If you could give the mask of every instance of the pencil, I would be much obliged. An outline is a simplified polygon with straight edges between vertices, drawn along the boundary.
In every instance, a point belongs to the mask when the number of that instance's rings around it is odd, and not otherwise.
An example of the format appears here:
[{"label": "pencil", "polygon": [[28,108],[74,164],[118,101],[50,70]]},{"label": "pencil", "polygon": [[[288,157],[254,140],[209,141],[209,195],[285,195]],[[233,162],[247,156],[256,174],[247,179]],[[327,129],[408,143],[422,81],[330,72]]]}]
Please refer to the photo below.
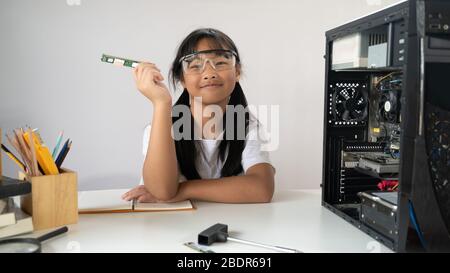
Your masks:
[{"label": "pencil", "polygon": [[14,141],[17,145],[22,153],[25,157],[27,162],[29,172],[31,176],[32,176],[34,172],[31,156],[31,154],[26,144],[23,139],[23,136],[18,129],[14,129],[16,130],[13,130],[14,134]]},{"label": "pencil", "polygon": [[32,131],[31,129],[28,129],[29,137],[30,138],[29,141],[31,149],[30,148],[31,152],[32,162],[34,171],[34,175],[37,176],[38,174],[38,170],[36,154],[36,148],[34,142]]},{"label": "pencil", "polygon": [[11,159],[24,171],[26,171],[25,166],[9,149],[4,145],[2,143],[1,146],[2,149],[7,155]]},{"label": "pencil", "polygon": [[52,157],[55,161],[56,160],[56,156],[57,152],[58,151],[62,140],[63,134],[65,132],[61,131],[57,139],[57,141],[52,153]]},{"label": "pencil", "polygon": [[28,174],[30,170],[27,159],[26,158],[23,154],[18,145],[11,137],[7,134],[6,135],[7,139],[10,144],[18,153],[21,157],[26,166],[26,171]]},{"label": "pencil", "polygon": [[72,143],[72,141],[71,141],[66,144],[68,145],[64,145],[63,150],[61,150],[61,151],[55,163],[56,163],[57,167],[60,168],[68,153],[71,147]]}]

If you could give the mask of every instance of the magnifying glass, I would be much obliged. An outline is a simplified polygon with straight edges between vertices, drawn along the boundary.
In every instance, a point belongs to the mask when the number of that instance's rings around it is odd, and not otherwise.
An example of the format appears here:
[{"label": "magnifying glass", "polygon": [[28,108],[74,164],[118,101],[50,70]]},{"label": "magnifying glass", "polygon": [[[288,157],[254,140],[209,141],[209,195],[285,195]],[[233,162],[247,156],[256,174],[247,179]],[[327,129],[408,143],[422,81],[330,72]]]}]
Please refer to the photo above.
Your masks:
[{"label": "magnifying glass", "polygon": [[20,238],[8,239],[0,241],[0,253],[41,253],[41,244],[42,242],[59,235],[64,233],[68,231],[68,227],[63,227],[56,230],[41,236],[37,238]]}]

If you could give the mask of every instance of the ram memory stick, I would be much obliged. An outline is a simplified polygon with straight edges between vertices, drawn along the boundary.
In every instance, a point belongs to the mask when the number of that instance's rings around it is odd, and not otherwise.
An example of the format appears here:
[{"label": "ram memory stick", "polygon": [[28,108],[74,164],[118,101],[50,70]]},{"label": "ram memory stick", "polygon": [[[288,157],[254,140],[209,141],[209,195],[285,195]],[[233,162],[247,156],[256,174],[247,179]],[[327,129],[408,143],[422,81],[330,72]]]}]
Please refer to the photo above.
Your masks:
[{"label": "ram memory stick", "polygon": [[137,67],[140,62],[128,59],[117,57],[109,55],[103,54],[101,60],[103,62],[109,63],[113,64],[117,66],[122,66],[134,68]]}]

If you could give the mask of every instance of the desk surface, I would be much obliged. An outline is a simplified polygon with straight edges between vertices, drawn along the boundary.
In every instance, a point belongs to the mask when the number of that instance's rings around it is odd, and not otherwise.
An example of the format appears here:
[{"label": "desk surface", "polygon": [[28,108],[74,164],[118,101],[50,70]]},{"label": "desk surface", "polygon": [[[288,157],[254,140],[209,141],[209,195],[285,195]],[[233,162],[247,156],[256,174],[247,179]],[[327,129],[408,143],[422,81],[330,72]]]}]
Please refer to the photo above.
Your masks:
[{"label": "desk surface", "polygon": [[[367,235],[321,206],[321,194],[319,190],[277,191],[272,203],[244,205],[240,204],[224,204],[201,202],[196,202],[197,210],[192,211],[113,214],[81,215],[78,224],[69,226],[69,233],[43,243],[43,252],[196,252],[182,244],[191,241],[196,242],[198,233],[210,226],[217,223],[223,223],[228,225],[230,236],[246,240],[298,249],[305,252],[392,252],[387,248],[380,244]],[[210,248],[216,252],[273,252],[272,250],[231,242],[214,244]],[[41,231],[25,237],[39,236],[47,231]]]}]

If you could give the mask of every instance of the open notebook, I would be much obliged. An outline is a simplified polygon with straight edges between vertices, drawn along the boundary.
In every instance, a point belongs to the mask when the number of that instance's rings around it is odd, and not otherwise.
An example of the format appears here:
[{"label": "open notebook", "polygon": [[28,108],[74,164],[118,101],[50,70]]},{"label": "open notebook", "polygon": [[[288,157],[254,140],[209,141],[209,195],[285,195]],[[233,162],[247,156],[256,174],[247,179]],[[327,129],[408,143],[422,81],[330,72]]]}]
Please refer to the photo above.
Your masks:
[{"label": "open notebook", "polygon": [[190,200],[188,200],[176,203],[136,203],[133,211],[132,201],[125,201],[120,197],[129,190],[125,189],[113,189],[111,190],[84,191],[78,192],[78,206],[80,214],[107,213],[145,212],[160,211],[174,211],[191,210],[195,209]]}]

